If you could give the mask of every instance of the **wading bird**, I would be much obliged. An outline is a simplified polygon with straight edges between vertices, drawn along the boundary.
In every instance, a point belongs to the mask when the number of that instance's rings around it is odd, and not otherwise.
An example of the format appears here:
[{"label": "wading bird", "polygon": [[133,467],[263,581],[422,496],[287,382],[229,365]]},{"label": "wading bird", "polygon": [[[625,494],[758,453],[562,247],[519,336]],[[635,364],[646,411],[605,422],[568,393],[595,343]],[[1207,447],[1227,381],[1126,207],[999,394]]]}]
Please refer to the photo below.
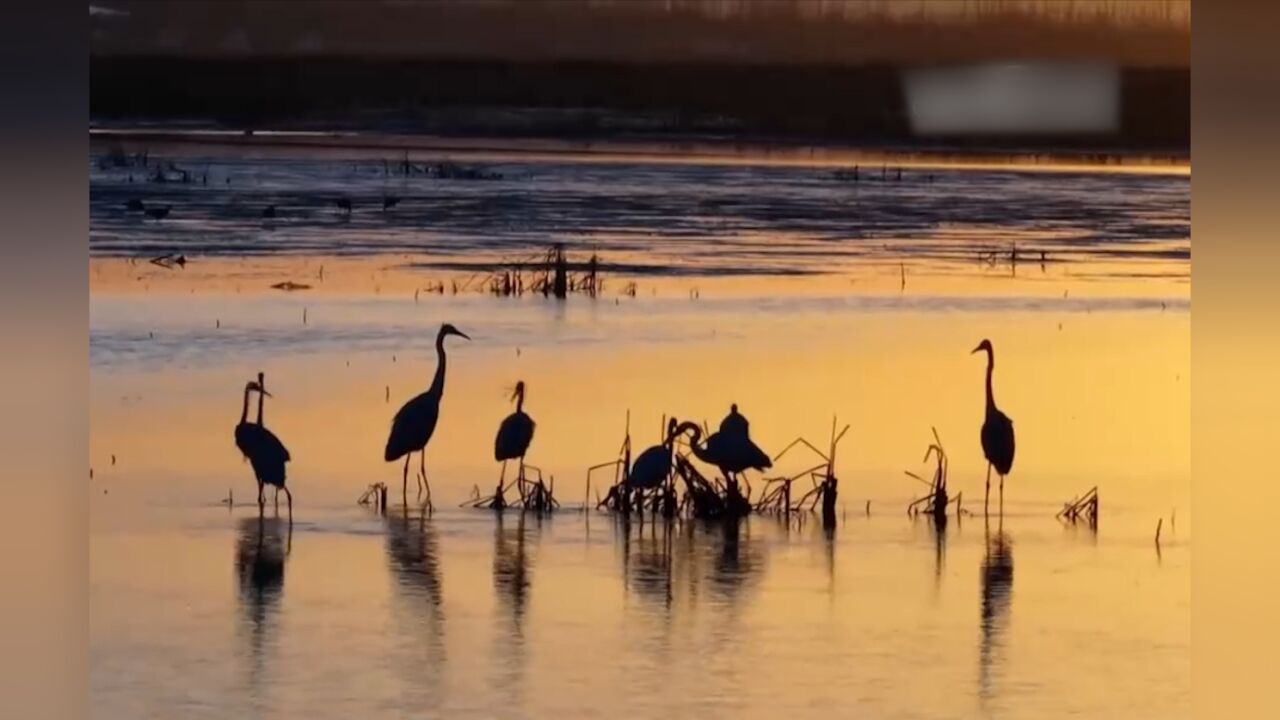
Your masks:
[{"label": "wading bird", "polygon": [[989,340],[984,339],[970,354],[986,350],[988,357],[985,388],[986,392],[985,418],[981,430],[981,442],[984,454],[989,463],[986,481],[986,493],[984,497],[984,512],[989,500],[990,476],[993,466],[1000,477],[1000,497],[1002,506],[1004,477],[1010,472],[1013,463],[1015,451],[1015,439],[1012,421],[997,408],[993,397],[992,380],[994,365],[994,353],[992,345]]},{"label": "wading bird", "polygon": [[495,441],[494,459],[503,463],[499,486],[501,488],[505,477],[505,469],[508,460],[519,459],[519,482],[523,486],[525,470],[524,458],[534,434],[535,422],[522,410],[525,394],[525,383],[518,380],[511,398],[517,403],[516,410],[505,418],[500,425]]},{"label": "wading bird", "polygon": [[661,444],[649,447],[637,456],[628,475],[628,483],[631,489],[643,490],[659,487],[665,483],[670,473],[672,460],[671,446],[677,434],[678,424],[676,418],[671,418],[668,422],[666,437]]},{"label": "wading bird", "polygon": [[[258,502],[261,514],[265,506],[264,483],[286,491],[290,520],[292,516],[292,494],[285,485],[286,478],[285,463],[291,460],[290,454],[276,435],[262,425],[263,396],[271,396],[262,385],[263,374],[259,373],[259,379],[248,383],[245,388],[241,419],[235,429],[236,445],[250,462],[258,483]],[[250,392],[259,392],[258,418],[256,424],[247,421]]]},{"label": "wading bird", "polygon": [[411,453],[419,452],[421,473],[419,493],[425,488],[428,508],[431,507],[430,487],[426,477],[424,450],[436,427],[444,385],[446,366],[446,356],[444,348],[444,339],[451,334],[470,340],[469,336],[456,329],[452,324],[445,323],[440,329],[435,342],[438,359],[435,375],[428,390],[405,403],[396,414],[393,420],[384,455],[385,461],[392,462],[404,456],[405,460],[402,482],[402,494],[407,498],[407,476]]},{"label": "wading bird", "polygon": [[749,437],[747,430],[748,424],[745,417],[737,413],[737,406],[733,405],[730,413],[721,424],[721,430],[708,436],[705,442],[701,442],[702,429],[693,422],[685,422],[678,427],[677,434],[691,432],[690,447],[695,457],[720,469],[728,482],[736,484],[736,476],[749,469],[763,470],[772,467],[771,459]]}]

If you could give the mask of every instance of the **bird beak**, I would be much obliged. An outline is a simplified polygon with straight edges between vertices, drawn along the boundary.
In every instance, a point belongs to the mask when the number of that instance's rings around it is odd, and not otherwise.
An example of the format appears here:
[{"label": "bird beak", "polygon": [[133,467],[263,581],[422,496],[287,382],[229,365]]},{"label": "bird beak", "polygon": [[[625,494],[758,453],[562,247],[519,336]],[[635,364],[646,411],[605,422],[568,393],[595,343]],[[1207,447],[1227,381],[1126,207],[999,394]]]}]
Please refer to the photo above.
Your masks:
[{"label": "bird beak", "polygon": [[971,352],[971,354],[975,354],[981,350],[982,350],[982,348],[980,344],[979,346],[974,348]]},{"label": "bird beak", "polygon": [[471,339],[469,336],[461,331],[454,329],[452,333],[470,341]]},{"label": "bird beak", "polygon": [[264,395],[267,397],[274,397],[271,393],[265,390],[265,388],[259,387],[259,391]]}]

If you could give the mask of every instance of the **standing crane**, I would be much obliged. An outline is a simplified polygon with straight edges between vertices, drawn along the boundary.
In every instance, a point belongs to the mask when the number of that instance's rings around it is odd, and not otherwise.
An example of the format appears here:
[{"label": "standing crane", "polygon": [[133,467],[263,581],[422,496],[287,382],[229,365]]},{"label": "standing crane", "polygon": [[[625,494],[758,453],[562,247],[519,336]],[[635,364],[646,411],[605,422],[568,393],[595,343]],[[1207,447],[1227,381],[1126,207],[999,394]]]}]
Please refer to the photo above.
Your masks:
[{"label": "standing crane", "polygon": [[986,350],[988,357],[985,388],[986,397],[985,406],[985,417],[981,430],[981,444],[988,463],[984,501],[984,513],[989,502],[990,476],[993,466],[1000,478],[1000,501],[1003,508],[1003,487],[1005,476],[1011,471],[1015,452],[1015,438],[1012,420],[997,408],[993,397],[992,380],[994,365],[994,353],[991,341],[984,339],[970,354]]},{"label": "standing crane", "polygon": [[[291,460],[290,454],[278,437],[262,424],[263,396],[270,396],[263,386],[263,374],[259,373],[257,381],[251,381],[245,386],[241,419],[235,429],[236,444],[253,469],[258,485],[258,502],[261,515],[265,506],[264,485],[269,484],[286,492],[290,519],[292,519],[292,499],[290,490],[285,486],[286,476],[285,464]],[[247,422],[250,392],[259,392],[259,402],[257,423]]]},{"label": "standing crane", "polygon": [[405,460],[402,482],[402,493],[407,499],[407,475],[411,454],[416,451],[420,457],[419,494],[425,489],[427,508],[431,509],[431,493],[425,470],[424,449],[432,436],[438,420],[440,404],[443,395],[446,367],[445,338],[453,334],[469,340],[471,339],[448,322],[440,327],[435,344],[438,358],[436,371],[432,382],[427,391],[411,399],[400,408],[393,419],[384,454],[385,461],[392,462],[404,456]]},{"label": "standing crane", "polygon": [[502,473],[498,487],[503,488],[507,461],[519,458],[519,468],[518,481],[523,496],[525,472],[524,458],[533,437],[536,424],[528,414],[522,410],[525,396],[525,385],[523,381],[518,381],[511,399],[517,403],[516,410],[502,421],[495,439],[494,460],[503,462]]}]

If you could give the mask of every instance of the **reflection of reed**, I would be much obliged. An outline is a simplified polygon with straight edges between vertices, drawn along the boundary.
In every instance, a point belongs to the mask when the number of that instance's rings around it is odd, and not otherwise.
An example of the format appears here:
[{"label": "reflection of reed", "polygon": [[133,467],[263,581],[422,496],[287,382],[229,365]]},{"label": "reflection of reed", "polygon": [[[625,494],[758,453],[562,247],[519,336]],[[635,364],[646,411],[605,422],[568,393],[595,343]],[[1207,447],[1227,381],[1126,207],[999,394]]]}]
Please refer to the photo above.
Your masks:
[{"label": "reflection of reed", "polygon": [[264,665],[263,650],[272,631],[271,620],[277,612],[283,593],[286,558],[291,545],[292,525],[284,523],[278,518],[259,517],[240,520],[237,534],[235,558],[239,602],[247,620],[250,632],[250,676],[255,680],[260,678]]},{"label": "reflection of reed", "polygon": [[940,514],[931,515],[929,519],[935,546],[935,591],[939,589],[943,571],[945,567],[946,545],[946,537],[948,518],[944,512]]},{"label": "reflection of reed", "polygon": [[1012,600],[1013,568],[1012,542],[999,528],[993,538],[988,530],[986,537],[986,550],[981,569],[981,642],[979,664],[979,696],[984,701],[990,698],[992,667],[1002,646],[1002,637],[1006,628]]}]

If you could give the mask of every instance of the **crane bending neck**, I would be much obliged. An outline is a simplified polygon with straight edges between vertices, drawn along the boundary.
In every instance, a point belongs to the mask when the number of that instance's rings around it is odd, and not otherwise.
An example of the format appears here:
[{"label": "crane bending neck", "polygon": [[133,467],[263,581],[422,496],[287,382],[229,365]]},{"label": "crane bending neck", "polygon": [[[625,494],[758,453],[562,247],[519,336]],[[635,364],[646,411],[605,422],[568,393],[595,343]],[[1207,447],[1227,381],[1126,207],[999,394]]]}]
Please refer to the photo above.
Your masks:
[{"label": "crane bending neck", "polygon": [[242,412],[240,419],[240,423],[243,424],[246,422],[248,413],[249,403],[250,388],[246,387],[244,391],[243,399]]}]

